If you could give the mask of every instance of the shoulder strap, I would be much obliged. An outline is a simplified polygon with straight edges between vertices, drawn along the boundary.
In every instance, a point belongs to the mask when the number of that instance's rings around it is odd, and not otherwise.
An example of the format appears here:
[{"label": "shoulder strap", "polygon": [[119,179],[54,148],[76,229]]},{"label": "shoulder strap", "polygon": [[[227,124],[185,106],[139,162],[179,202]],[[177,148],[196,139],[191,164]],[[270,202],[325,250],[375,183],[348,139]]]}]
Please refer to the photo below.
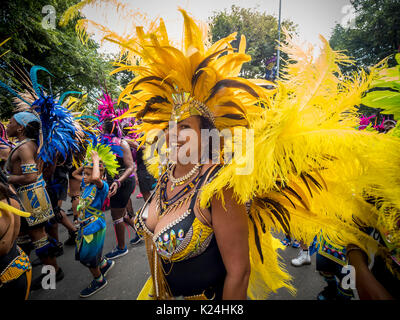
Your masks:
[{"label": "shoulder strap", "polygon": [[4,169],[8,171],[9,170],[9,166],[13,153],[20,147],[28,142],[34,140],[32,139],[26,139],[24,140],[20,143],[13,149],[11,151],[4,166]]},{"label": "shoulder strap", "polygon": [[191,200],[189,207],[193,212],[193,209],[199,193],[199,189],[203,186],[204,182],[209,182],[212,177],[218,172],[221,166],[220,166],[216,165],[218,166],[213,166],[207,169],[208,170],[204,173],[196,187],[196,190],[194,195]]}]

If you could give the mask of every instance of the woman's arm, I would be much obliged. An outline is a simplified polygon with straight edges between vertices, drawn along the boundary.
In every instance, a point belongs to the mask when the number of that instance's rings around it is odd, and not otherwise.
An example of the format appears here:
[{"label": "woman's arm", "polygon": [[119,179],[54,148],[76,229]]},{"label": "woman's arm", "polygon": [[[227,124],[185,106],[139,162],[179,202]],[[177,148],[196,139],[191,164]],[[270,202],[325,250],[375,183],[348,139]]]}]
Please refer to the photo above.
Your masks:
[{"label": "woman's arm", "polygon": [[[28,144],[23,144],[25,145],[20,146],[18,150],[16,151],[18,159],[19,157],[21,164],[21,165],[36,164],[35,159],[35,157],[33,151],[29,146]],[[25,185],[33,183],[37,181],[37,179],[38,173],[25,173],[27,174],[15,175],[10,175],[8,179],[9,184]]]},{"label": "woman's arm", "polygon": [[130,148],[137,149],[138,147],[138,143],[134,140],[129,139],[125,139],[125,140],[128,144],[130,147]]},{"label": "woman's arm", "polygon": [[0,234],[1,241],[0,239],[0,256],[6,255],[10,250],[12,247],[13,242],[12,244],[13,229],[14,219],[13,214],[12,214],[8,212],[3,212],[1,217],[0,218],[0,223],[1,229],[6,230],[4,234]]},{"label": "woman's arm", "polygon": [[133,161],[131,152],[129,146],[127,142],[123,140],[121,140],[121,146],[123,150],[123,159],[125,167],[125,172],[118,178],[118,182],[114,181],[111,185],[109,190],[109,197],[111,197],[116,194],[116,193],[122,182],[132,174],[134,169]]},{"label": "woman's arm", "polygon": [[349,264],[355,268],[356,280],[356,286],[357,290],[360,300],[392,300],[393,298],[381,284],[376,279],[368,267],[368,260],[367,256],[361,249],[354,245],[347,246],[347,255],[349,260]]},{"label": "woman's arm", "polygon": [[250,273],[249,247],[248,244],[248,229],[247,214],[244,205],[240,205],[234,200],[232,190],[224,191],[225,209],[220,199],[213,199],[211,203],[212,209],[212,223],[215,235],[218,245],[227,273],[224,284],[223,295],[224,300],[247,300],[247,291]]},{"label": "woman's arm", "polygon": [[76,180],[83,181],[81,180],[83,179],[82,172],[84,168],[83,167],[79,167],[79,168],[73,171],[72,175]]},{"label": "woman's arm", "polygon": [[103,185],[103,181],[101,180],[100,171],[99,165],[100,161],[98,154],[96,151],[92,151],[91,154],[93,163],[93,167],[91,181],[94,185],[95,184],[98,189],[102,189]]},{"label": "woman's arm", "polygon": [[121,146],[123,150],[123,159],[125,167],[125,171],[122,175],[118,180],[121,182],[122,182],[127,178],[133,173],[134,167],[133,163],[132,154],[129,145],[126,141],[122,140],[121,142]]},{"label": "woman's arm", "polygon": [[5,160],[5,162],[8,158],[10,151],[11,153],[11,148],[7,145],[3,143],[0,143],[0,160]]}]

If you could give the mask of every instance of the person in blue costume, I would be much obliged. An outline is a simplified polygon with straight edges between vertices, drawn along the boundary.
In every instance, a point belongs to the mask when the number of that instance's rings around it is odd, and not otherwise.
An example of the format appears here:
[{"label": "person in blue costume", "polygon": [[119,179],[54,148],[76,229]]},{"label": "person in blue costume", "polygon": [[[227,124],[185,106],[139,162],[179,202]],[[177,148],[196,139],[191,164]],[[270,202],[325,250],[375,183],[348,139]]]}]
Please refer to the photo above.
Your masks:
[{"label": "person in blue costume", "polygon": [[89,297],[105,287],[107,285],[107,281],[105,277],[109,270],[114,266],[115,262],[107,259],[102,254],[106,229],[106,223],[103,209],[103,205],[109,192],[109,186],[104,177],[107,166],[111,166],[111,170],[107,170],[109,174],[113,174],[118,165],[114,156],[110,151],[109,147],[100,144],[95,147],[91,145],[88,147],[85,161],[82,167],[73,172],[73,177],[83,182],[83,187],[78,206],[78,221],[80,225],[77,236],[76,245],[75,258],[89,269],[94,278],[87,288],[83,289],[80,294],[80,297]]},{"label": "person in blue costume", "polygon": [[[53,266],[56,272],[56,281],[58,282],[64,278],[63,270],[58,266],[55,253],[57,248],[55,242],[45,233],[45,225],[54,215],[50,200],[45,188],[45,183],[42,172],[40,170],[37,155],[38,146],[37,142],[39,133],[40,121],[36,115],[30,112],[27,111],[14,114],[9,123],[6,130],[9,137],[14,137],[19,141],[9,154],[5,167],[8,185],[11,185],[16,191],[24,211],[31,213],[31,217],[21,219],[21,225],[20,236],[18,240],[18,244],[25,253],[29,256],[33,247],[37,256],[44,265],[49,265]],[[32,281],[32,290],[37,290],[41,288],[41,284],[44,273]]]}]

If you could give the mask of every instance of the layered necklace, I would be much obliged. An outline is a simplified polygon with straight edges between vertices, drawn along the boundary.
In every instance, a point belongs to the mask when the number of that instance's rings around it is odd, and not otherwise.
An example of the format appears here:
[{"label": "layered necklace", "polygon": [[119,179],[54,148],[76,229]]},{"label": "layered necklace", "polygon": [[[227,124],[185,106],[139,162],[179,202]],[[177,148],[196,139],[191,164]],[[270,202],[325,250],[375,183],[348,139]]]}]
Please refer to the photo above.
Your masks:
[{"label": "layered necklace", "polygon": [[169,170],[173,171],[173,168],[168,169],[166,173],[161,177],[159,191],[157,192],[156,201],[157,210],[160,217],[165,215],[175,209],[180,207],[190,200],[194,194],[195,188],[198,182],[201,177],[201,171],[200,169],[202,165],[198,165],[200,166],[187,178],[183,181],[175,182],[175,185],[181,185],[188,181],[197,171],[197,175],[192,179],[194,180],[189,181],[187,185],[174,196],[170,199],[167,199],[167,184],[170,178]]},{"label": "layered necklace", "polygon": [[173,191],[176,186],[179,186],[184,184],[190,179],[197,173],[198,173],[202,166],[203,165],[198,163],[185,175],[179,178],[175,178],[173,175],[173,171],[174,171],[176,165],[171,166],[168,170],[168,177],[171,182],[171,191]]}]

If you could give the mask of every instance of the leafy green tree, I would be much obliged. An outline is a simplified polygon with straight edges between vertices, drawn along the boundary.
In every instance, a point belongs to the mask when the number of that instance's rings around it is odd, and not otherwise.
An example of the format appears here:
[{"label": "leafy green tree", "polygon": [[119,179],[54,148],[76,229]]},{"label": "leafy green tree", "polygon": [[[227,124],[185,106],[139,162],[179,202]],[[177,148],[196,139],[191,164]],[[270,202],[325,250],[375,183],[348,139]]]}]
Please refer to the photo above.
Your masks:
[{"label": "leafy green tree", "polygon": [[[344,50],[348,55],[354,59],[355,64],[351,66],[343,66],[342,71],[346,73],[355,71],[360,68],[366,69],[376,64],[386,57],[391,56],[388,62],[389,66],[394,66],[396,63],[393,55],[400,50],[400,6],[398,0],[350,0],[355,12],[355,18],[352,23],[351,27],[345,27],[339,24],[336,25],[330,39],[330,44],[334,50]],[[377,106],[373,107],[362,104],[359,107],[359,113],[367,116],[376,115],[379,123],[383,119],[383,115],[380,114],[382,110]],[[393,118],[393,115],[385,115],[385,119],[389,118]]]},{"label": "leafy green tree", "polygon": [[[216,12],[209,18],[210,22],[212,38],[212,42],[216,42],[234,32],[238,32],[237,39],[232,44],[233,48],[238,48],[241,35],[245,35],[247,46],[246,53],[252,57],[251,61],[244,64],[240,75],[246,78],[261,78],[265,76],[266,68],[266,62],[276,53],[278,36],[278,22],[277,18],[264,12],[261,12],[256,9],[249,9],[243,8],[233,5],[229,11],[226,9],[222,11]],[[292,22],[288,20],[284,20],[281,26],[293,33],[296,29],[296,25]],[[284,34],[281,32],[281,41],[284,41]]]},{"label": "leafy green tree", "polygon": [[[113,56],[98,53],[99,45],[90,40],[83,46],[75,31],[75,24],[77,17],[66,26],[61,28],[58,24],[61,16],[67,8],[80,1],[76,0],[39,0],[35,1],[19,0],[3,0],[0,10],[0,42],[11,36],[9,41],[0,48],[0,55],[9,49],[0,62],[0,80],[9,84],[12,88],[21,89],[15,80],[15,74],[9,66],[16,66],[28,73],[32,65],[40,65],[48,69],[55,76],[52,77],[43,72],[38,73],[39,82],[47,88],[51,87],[51,91],[56,95],[66,91],[78,91],[89,94],[88,103],[88,108],[93,110],[96,104],[95,100],[99,97],[104,86],[117,97],[118,77],[108,76],[113,67],[111,62],[115,60]],[[9,118],[12,110],[11,95],[0,89],[0,118]],[[53,22],[54,28],[46,28],[47,21]],[[51,21],[51,15],[54,11],[55,15],[53,21]]]},{"label": "leafy green tree", "polygon": [[[344,27],[339,24],[336,25],[330,39],[330,44],[334,50],[346,50],[347,54],[355,59],[355,66],[345,68],[344,71],[351,71],[357,68],[362,67],[366,68],[375,64],[400,50],[400,4],[398,0],[350,0],[351,3],[354,8],[356,16],[351,27]],[[395,64],[394,58],[391,58],[389,62],[391,66]]]}]

